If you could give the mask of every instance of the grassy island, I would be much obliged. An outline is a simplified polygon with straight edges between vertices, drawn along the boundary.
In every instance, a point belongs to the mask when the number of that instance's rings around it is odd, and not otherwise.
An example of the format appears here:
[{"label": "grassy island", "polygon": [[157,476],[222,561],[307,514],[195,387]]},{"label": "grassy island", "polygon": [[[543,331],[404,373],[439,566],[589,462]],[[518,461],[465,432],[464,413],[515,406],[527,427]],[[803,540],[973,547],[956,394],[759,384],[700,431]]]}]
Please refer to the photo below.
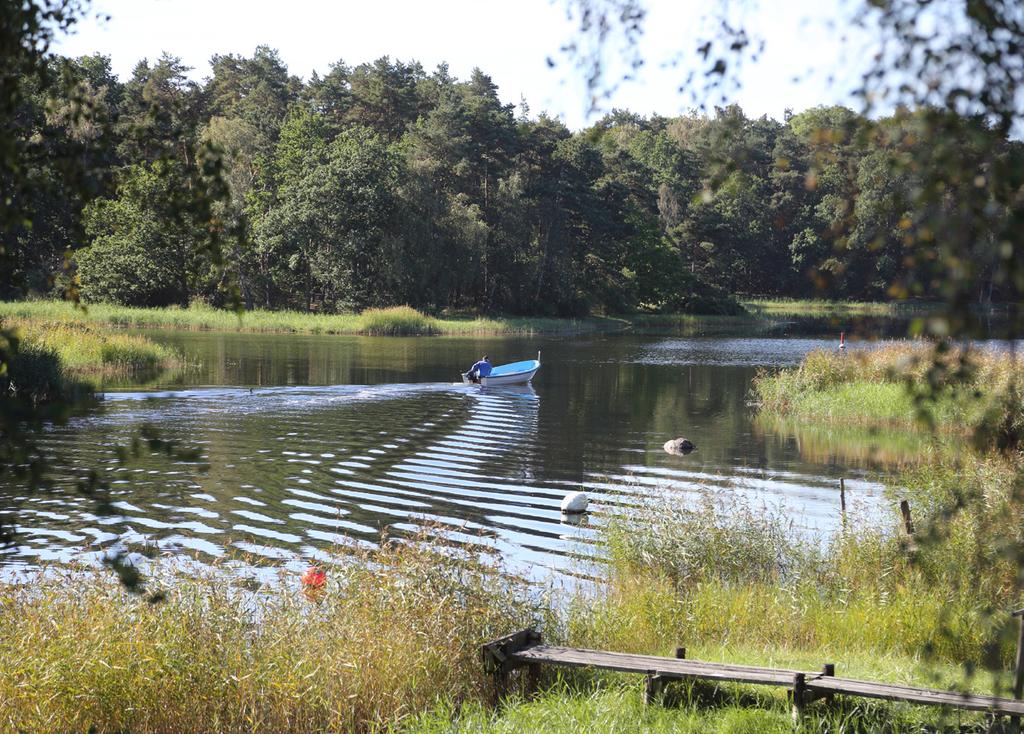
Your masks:
[{"label": "grassy island", "polygon": [[62,319],[13,318],[0,314],[0,326],[5,332],[0,339],[0,345],[6,349],[14,347],[6,372],[0,374],[0,387],[13,397],[18,396],[27,397],[32,404],[42,405],[67,401],[74,403],[89,397],[98,381],[110,377],[134,377],[184,366],[183,358],[176,350],[141,336],[120,333],[99,325]]}]

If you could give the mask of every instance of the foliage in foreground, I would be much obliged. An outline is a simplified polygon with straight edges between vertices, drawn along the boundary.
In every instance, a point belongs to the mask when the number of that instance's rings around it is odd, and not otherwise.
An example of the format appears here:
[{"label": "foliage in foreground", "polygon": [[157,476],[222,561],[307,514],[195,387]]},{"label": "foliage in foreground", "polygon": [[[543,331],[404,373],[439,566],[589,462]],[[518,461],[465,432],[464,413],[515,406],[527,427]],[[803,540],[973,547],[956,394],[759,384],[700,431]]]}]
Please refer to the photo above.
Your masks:
[{"label": "foliage in foreground", "polygon": [[[1004,693],[1016,629],[1007,612],[1019,602],[1016,566],[1000,554],[1006,544],[1024,544],[1024,514],[1015,498],[1021,462],[1003,457],[965,459],[959,467],[920,467],[901,479],[922,528],[946,521],[943,535],[918,535],[911,549],[895,514],[879,518],[852,512],[846,528],[822,544],[805,541],[791,521],[769,508],[709,497],[689,506],[655,493],[647,504],[613,520],[606,531],[610,554],[606,584],[579,589],[561,604],[539,603],[524,585],[460,546],[426,544],[426,537],[357,555],[329,570],[329,583],[319,604],[296,593],[297,579],[282,577],[284,587],[253,593],[228,584],[220,568],[200,577],[158,577],[154,585],[167,599],[155,605],[128,594],[102,574],[63,572],[29,585],[0,587],[0,728],[37,731],[87,730],[149,732],[344,731],[392,728],[414,731],[505,731],[519,729],[562,731],[583,727],[665,730],[770,730],[788,720],[782,694],[741,686],[684,692],[679,710],[638,710],[637,679],[582,672],[546,677],[557,688],[539,701],[495,712],[482,707],[491,694],[478,657],[479,643],[541,620],[547,640],[591,647],[664,655],[684,644],[691,658],[808,669],[835,661],[842,675]],[[810,721],[824,731],[882,722],[908,731],[942,712],[856,702],[843,709],[812,712]],[[963,666],[996,672],[995,687],[987,675],[965,676]]]},{"label": "foliage in foreground", "polygon": [[[219,571],[195,578],[168,578],[163,602],[150,604],[91,572],[48,575],[31,584],[0,586],[0,730],[43,732],[89,731],[106,732],[345,732],[375,729],[442,702],[483,697],[486,684],[478,656],[479,644],[529,622],[533,611],[521,586],[492,565],[453,547],[432,546],[419,542],[390,544],[333,565],[322,598],[313,602],[291,588],[252,593],[227,584]],[[298,578],[281,578],[288,587],[298,586]]]},{"label": "foliage in foreground", "polygon": [[456,711],[449,707],[441,707],[420,716],[400,728],[400,732],[422,734],[486,732],[501,733],[535,732],[541,734],[560,732],[671,732],[699,734],[710,732],[788,733],[793,731],[792,721],[782,702],[778,701],[769,709],[751,709],[735,701],[720,706],[675,708],[643,705],[638,679],[634,677],[631,685],[583,692],[555,689],[534,701],[520,701],[499,711],[476,705]]},{"label": "foliage in foreground", "polygon": [[[183,358],[174,350],[141,336],[116,333],[99,326],[69,319],[12,318],[0,312],[0,325],[3,329],[0,344],[5,354],[5,363],[0,373],[3,417],[11,424],[32,424],[50,421],[59,422],[86,405],[94,398],[92,382],[96,377],[118,375],[180,366]],[[15,468],[31,462],[32,451],[26,451],[11,462]],[[29,407],[43,411],[35,415]],[[68,310],[74,309],[71,304],[65,304]]]},{"label": "foliage in foreground", "polygon": [[991,731],[984,716],[952,716],[942,711],[893,706],[864,699],[847,699],[835,705],[813,705],[805,711],[800,728],[795,728],[784,691],[725,684],[671,683],[657,705],[644,705],[642,697],[642,678],[631,676],[580,685],[558,682],[535,700],[516,699],[497,711],[474,703],[460,709],[444,704],[395,728],[404,734],[535,733],[543,734],[588,732],[706,734],[791,734],[795,731],[814,732],[887,732],[891,734],[934,733],[953,720],[960,734]]}]

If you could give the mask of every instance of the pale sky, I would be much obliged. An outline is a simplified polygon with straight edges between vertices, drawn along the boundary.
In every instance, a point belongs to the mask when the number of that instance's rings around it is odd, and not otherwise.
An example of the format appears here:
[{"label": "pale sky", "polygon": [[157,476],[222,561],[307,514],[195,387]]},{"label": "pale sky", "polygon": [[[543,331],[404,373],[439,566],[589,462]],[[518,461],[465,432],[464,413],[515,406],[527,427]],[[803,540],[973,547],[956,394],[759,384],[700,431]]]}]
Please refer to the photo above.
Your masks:
[{"label": "pale sky", "polygon": [[[210,75],[209,59],[214,53],[250,55],[260,43],[276,48],[292,74],[308,79],[313,70],[325,74],[330,63],[342,59],[352,66],[384,56],[421,62],[428,73],[445,60],[456,77],[466,79],[475,65],[492,77],[504,102],[516,104],[525,96],[533,116],[544,110],[576,130],[596,120],[596,115],[587,116],[588,94],[580,72],[573,69],[559,49],[574,38],[575,24],[567,19],[567,0],[533,0],[425,2],[421,0],[335,0],[93,0],[89,19],[77,24],[75,33],[56,44],[56,51],[73,57],[98,51],[111,57],[114,70],[124,81],[140,58],[156,59],[163,50],[180,57],[198,81]],[[860,34],[861,49],[840,41],[847,25],[833,22],[847,15],[843,0],[763,0],[745,13],[745,23],[767,41],[762,59],[742,70],[742,87],[734,98],[750,116],[768,115],[781,120],[787,107],[797,112],[821,104],[858,105],[850,94],[866,61],[864,36]],[[624,82],[604,106],[626,108],[641,114],[675,115],[686,111],[693,102],[678,90],[690,67],[702,4],[699,0],[650,0],[640,48],[646,62],[635,81]],[[674,67],[665,66],[682,51],[688,54]],[[111,16],[106,22],[94,19],[97,13]],[[549,57],[559,63],[551,69],[546,61]],[[615,57],[615,44],[607,50]]]}]

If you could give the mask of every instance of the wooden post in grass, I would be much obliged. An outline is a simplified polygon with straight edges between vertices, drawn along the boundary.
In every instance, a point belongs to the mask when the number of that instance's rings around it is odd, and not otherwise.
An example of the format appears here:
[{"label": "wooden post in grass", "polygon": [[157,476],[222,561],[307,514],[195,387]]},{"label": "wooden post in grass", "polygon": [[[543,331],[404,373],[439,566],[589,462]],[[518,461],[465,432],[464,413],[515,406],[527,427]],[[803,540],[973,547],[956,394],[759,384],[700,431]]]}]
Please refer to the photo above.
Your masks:
[{"label": "wooden post in grass", "polygon": [[660,682],[655,671],[648,671],[645,678],[644,703],[649,705],[655,701],[660,688]]},{"label": "wooden post in grass", "polygon": [[909,502],[905,499],[900,501],[900,508],[904,522],[905,528],[908,535],[914,535],[914,528],[911,516]]},{"label": "wooden post in grass", "polygon": [[[493,704],[498,705],[508,692],[510,672],[521,667],[524,663],[517,663],[509,659],[510,655],[529,647],[541,644],[542,638],[540,631],[528,628],[485,644],[480,649],[485,672],[491,675],[493,680],[494,697]],[[527,662],[526,679],[527,694],[531,694],[535,688],[539,674],[539,666]]]},{"label": "wooden post in grass", "polygon": [[841,477],[839,481],[840,483],[840,498],[841,522],[844,532],[846,528],[846,509],[845,486],[845,479]]},{"label": "wooden post in grass", "polygon": [[[644,700],[646,704],[653,703],[657,696],[663,692],[665,684],[671,680],[671,676],[664,676],[656,673],[656,671],[648,671],[645,682]],[[680,646],[675,648],[674,655],[676,659],[686,659],[686,648]]]},{"label": "wooden post in grass", "polygon": [[[1020,608],[1012,612],[1012,616],[1018,618],[1019,622],[1019,628],[1017,648],[1015,663],[1013,695],[1014,699],[1020,700],[1024,694],[1024,608]],[[1015,731],[1020,731],[1020,717],[1014,716],[1010,718]]]},{"label": "wooden post in grass", "polygon": [[[835,663],[827,663],[823,665],[822,673],[822,677],[835,677]],[[824,694],[825,701],[829,703],[833,701],[833,693]]]},{"label": "wooden post in grass", "polygon": [[532,699],[537,697],[540,685],[540,665],[535,663],[531,663],[526,665],[525,676],[525,689],[524,693],[527,699]]},{"label": "wooden post in grass", "polygon": [[795,723],[799,724],[804,709],[806,693],[806,681],[804,672],[798,672],[794,674],[792,694],[792,716]]}]

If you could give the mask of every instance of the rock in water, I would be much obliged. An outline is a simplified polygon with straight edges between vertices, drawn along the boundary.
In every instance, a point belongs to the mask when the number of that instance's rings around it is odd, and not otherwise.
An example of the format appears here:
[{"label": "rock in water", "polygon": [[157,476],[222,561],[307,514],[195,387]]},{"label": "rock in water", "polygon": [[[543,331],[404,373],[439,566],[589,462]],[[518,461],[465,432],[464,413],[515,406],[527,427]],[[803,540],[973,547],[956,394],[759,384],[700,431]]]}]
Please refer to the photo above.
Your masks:
[{"label": "rock in water", "polygon": [[695,443],[686,438],[678,438],[667,441],[663,446],[664,450],[668,453],[677,454],[688,454],[696,449]]},{"label": "rock in water", "polygon": [[589,497],[585,492],[579,491],[568,493],[561,502],[561,512],[568,514],[576,514],[585,512],[589,503]]}]

